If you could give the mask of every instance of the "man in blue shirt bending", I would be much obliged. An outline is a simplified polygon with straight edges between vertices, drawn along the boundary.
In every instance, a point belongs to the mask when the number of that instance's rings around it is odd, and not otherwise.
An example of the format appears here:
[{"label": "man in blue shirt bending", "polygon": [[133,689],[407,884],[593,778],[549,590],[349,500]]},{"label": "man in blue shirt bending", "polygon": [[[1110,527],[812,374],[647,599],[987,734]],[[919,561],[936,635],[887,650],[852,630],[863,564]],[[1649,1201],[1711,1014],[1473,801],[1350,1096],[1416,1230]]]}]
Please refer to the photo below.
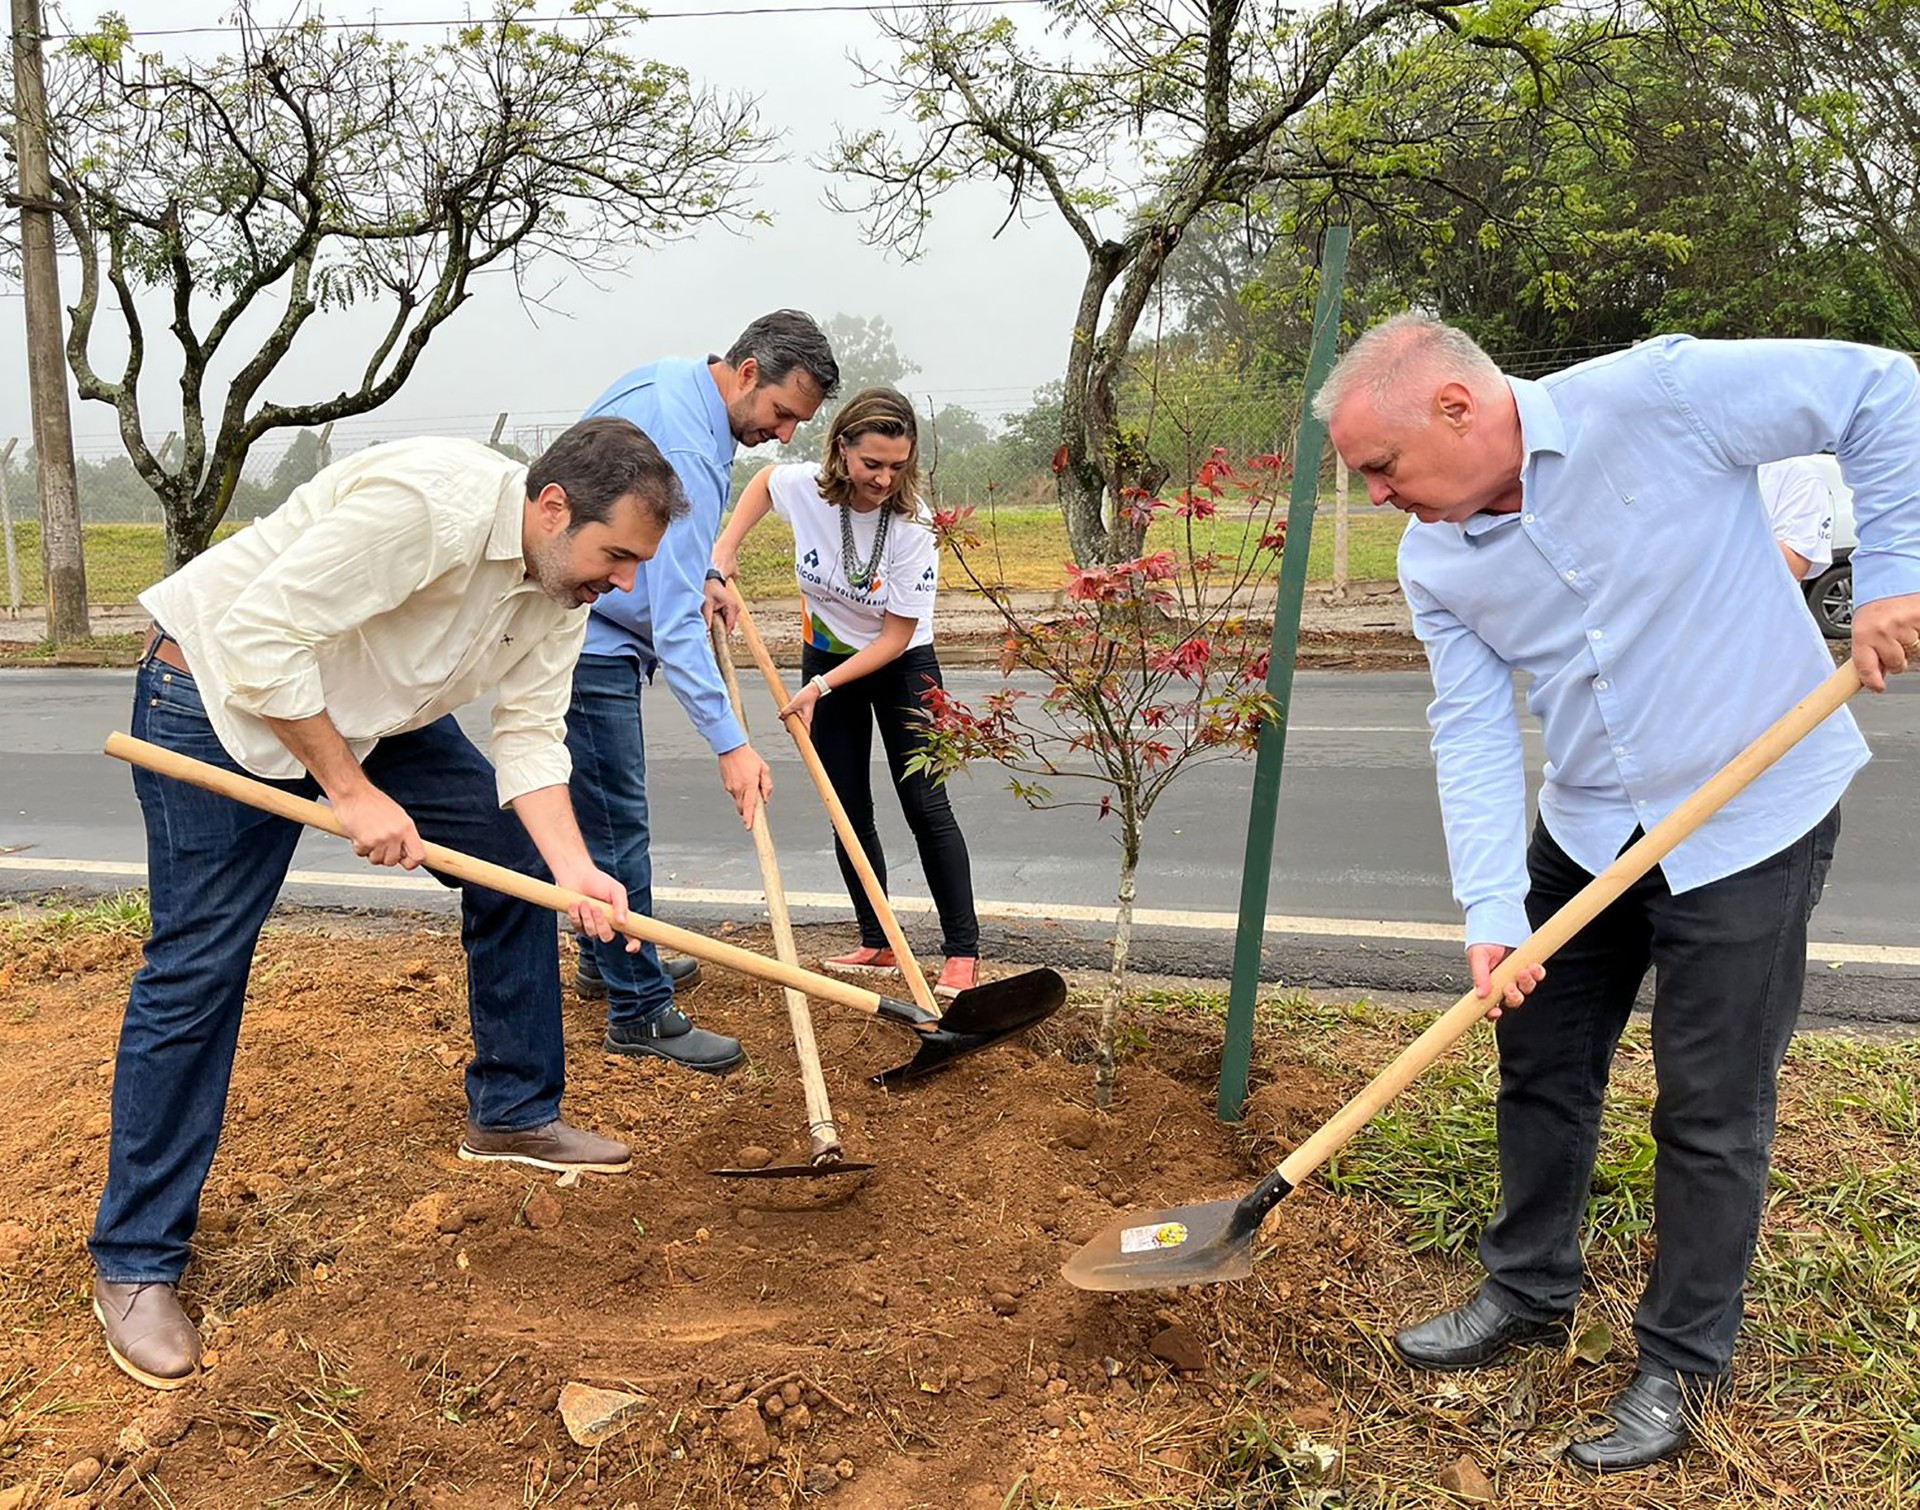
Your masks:
[{"label": "man in blue shirt bending", "polygon": [[[1868,687],[1905,668],[1920,623],[1920,375],[1902,354],[1840,342],[1655,340],[1534,382],[1509,378],[1460,330],[1402,315],[1362,335],[1315,400],[1340,455],[1366,479],[1371,498],[1413,516],[1399,548],[1400,576],[1436,687],[1429,713],[1449,857],[1477,992],[1503,956],[1833,670],[1793,579],[1782,572],[1755,480],[1758,464],[1805,453],[1835,451],[1857,493],[1854,656]],[[1812,733],[1556,954],[1550,973],[1534,968],[1496,1005],[1502,1204],[1479,1245],[1487,1279],[1467,1305],[1400,1332],[1395,1347],[1418,1368],[1477,1368],[1519,1344],[1563,1341],[1583,1282],[1580,1241],[1611,1058],[1648,967],[1655,969],[1655,1260],[1635,1318],[1639,1373],[1612,1405],[1613,1432],[1567,1449],[1574,1464],[1599,1472],[1640,1468],[1684,1450],[1696,1410],[1729,1373],[1766,1187],[1778,1075],[1802,997],[1809,915],[1822,887],[1844,789],[1869,752],[1844,709]],[[1523,749],[1512,689],[1519,671],[1548,754],[1536,826],[1528,843]]]},{"label": "man in blue shirt bending", "polygon": [[[812,318],[796,310],[780,310],[754,320],[723,357],[662,360],[621,377],[586,412],[628,418],[652,439],[676,471],[692,509],[670,526],[655,557],[639,567],[632,590],[604,593],[593,605],[567,720],[573,803],[594,862],[621,881],[636,912],[653,914],[641,694],[657,667],[718,760],[722,782],[748,826],[771,787],[770,769],[750,744],[733,710],[711,648],[702,608],[712,549],[728,502],[734,450],[776,439],[785,443],[836,389],[840,375],[828,341]],[[745,1058],[739,1041],[698,1028],[674,1004],[674,985],[689,986],[698,977],[697,961],[677,962],[671,975],[651,943],[630,954],[623,943],[582,939],[578,986],[608,999],[607,1051],[661,1057],[698,1071],[723,1074]]]}]

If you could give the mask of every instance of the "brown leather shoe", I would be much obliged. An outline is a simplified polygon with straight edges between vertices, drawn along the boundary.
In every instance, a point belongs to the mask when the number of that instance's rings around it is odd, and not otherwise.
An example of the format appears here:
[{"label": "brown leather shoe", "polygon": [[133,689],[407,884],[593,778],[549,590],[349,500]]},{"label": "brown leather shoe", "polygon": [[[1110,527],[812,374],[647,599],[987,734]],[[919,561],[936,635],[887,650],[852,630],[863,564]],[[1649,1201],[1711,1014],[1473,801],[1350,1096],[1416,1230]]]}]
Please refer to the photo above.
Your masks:
[{"label": "brown leather shoe", "polygon": [[176,1389],[191,1381],[199,1372],[201,1339],[180,1305],[173,1285],[162,1283],[115,1283],[96,1278],[93,1287],[93,1310],[104,1329],[107,1348],[115,1364],[143,1385],[162,1390]]},{"label": "brown leather shoe", "polygon": [[458,1151],[462,1160],[486,1162],[513,1162],[554,1171],[576,1170],[605,1173],[624,1173],[631,1165],[631,1152],[626,1144],[582,1130],[557,1119],[542,1126],[514,1131],[486,1130],[470,1124]]}]

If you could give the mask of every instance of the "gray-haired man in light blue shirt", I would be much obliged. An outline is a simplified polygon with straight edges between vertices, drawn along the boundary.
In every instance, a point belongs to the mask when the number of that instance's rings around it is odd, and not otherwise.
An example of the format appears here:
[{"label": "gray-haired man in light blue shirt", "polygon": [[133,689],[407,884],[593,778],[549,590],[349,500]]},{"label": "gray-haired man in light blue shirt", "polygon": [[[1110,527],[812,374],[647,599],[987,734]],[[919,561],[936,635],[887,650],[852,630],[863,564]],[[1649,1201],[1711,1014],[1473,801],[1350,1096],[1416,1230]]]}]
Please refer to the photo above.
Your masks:
[{"label": "gray-haired man in light blue shirt", "polygon": [[[1656,340],[1533,382],[1509,378],[1460,330],[1404,315],[1368,331],[1334,371],[1315,404],[1343,458],[1365,478],[1372,498],[1413,516],[1399,550],[1400,576],[1436,685],[1429,713],[1449,855],[1476,989],[1485,995],[1492,967],[1589,880],[1832,672],[1832,662],[1791,578],[1780,570],[1754,468],[1785,456],[1834,450],[1854,485],[1857,518],[1855,658],[1870,688],[1904,667],[1920,622],[1920,375],[1902,354],[1838,342]],[[1807,737],[1556,955],[1550,979],[1537,967],[1508,991],[1499,1021],[1502,1206],[1480,1243],[1488,1278],[1469,1304],[1401,1332],[1397,1348],[1420,1368],[1476,1368],[1518,1344],[1563,1339],[1582,1283],[1580,1239],[1611,1057],[1648,967],[1656,971],[1655,1261],[1635,1319],[1641,1371],[1613,1405],[1614,1431],[1568,1450],[1575,1464],[1600,1472],[1640,1468],[1685,1449],[1694,1407],[1728,1375],[1765,1191],[1778,1073],[1801,1001],[1808,920],[1831,856],[1841,794],[1869,752],[1844,710]],[[1518,671],[1548,755],[1536,829],[1528,842],[1523,748],[1512,696]]]}]

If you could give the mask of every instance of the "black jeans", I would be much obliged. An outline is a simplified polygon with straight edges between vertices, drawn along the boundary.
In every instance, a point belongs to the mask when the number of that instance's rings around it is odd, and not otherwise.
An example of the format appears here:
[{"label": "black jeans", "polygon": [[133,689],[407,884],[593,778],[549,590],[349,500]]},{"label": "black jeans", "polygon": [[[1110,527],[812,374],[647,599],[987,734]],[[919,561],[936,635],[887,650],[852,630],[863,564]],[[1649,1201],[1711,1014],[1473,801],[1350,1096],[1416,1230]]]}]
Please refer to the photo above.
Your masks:
[{"label": "black jeans", "polygon": [[[1821,891],[1840,823],[1837,807],[1794,844],[1747,870],[1675,897],[1656,867],[1558,952],[1524,1008],[1503,1014],[1496,1026],[1501,1072],[1498,1111],[1502,1204],[1479,1244],[1490,1296],[1513,1312],[1544,1320],[1573,1311],[1583,1278],[1580,1232],[1588,1201],[1611,1059],[1649,964],[1657,973],[1651,1037],[1656,1072],[1654,1229],[1658,1248],[1634,1321],[1642,1369],[1665,1376],[1715,1377],[1729,1370],[1765,1197],[1779,1072],[1798,1015],[1804,983],[1808,919]],[[1529,851],[1529,919],[1536,928],[1591,879],[1538,824]]]},{"label": "black jeans", "polygon": [[[942,929],[942,952],[949,957],[977,957],[979,942],[968,851],[944,787],[923,773],[907,774],[907,762],[920,746],[926,714],[924,695],[930,687],[944,685],[932,646],[909,649],[891,664],[836,689],[816,704],[812,724],[812,740],[854,830],[884,888],[887,872],[875,825],[870,775],[871,733],[877,722],[890,773],[910,830],[913,834]],[[836,835],[835,852],[858,918],[862,947],[885,948],[888,942],[848,855]],[[809,679],[845,663],[850,656],[819,651],[810,646],[803,649],[802,674]]]}]

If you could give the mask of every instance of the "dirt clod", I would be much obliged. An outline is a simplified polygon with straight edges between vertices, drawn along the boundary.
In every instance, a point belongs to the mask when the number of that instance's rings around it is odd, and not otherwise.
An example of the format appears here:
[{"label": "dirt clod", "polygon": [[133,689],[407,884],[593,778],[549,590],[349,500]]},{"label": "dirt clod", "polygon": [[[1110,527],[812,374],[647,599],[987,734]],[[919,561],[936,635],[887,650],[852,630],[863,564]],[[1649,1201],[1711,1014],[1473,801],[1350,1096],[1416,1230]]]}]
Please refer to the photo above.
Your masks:
[{"label": "dirt clod", "polygon": [[1183,1323],[1176,1323],[1167,1327],[1153,1337],[1149,1344],[1150,1353],[1181,1372],[1204,1372],[1208,1367],[1211,1360],[1206,1346],[1196,1334]]},{"label": "dirt clod", "polygon": [[61,1484],[63,1492],[69,1495],[77,1495],[89,1489],[100,1477],[104,1469],[102,1464],[96,1457],[86,1456],[71,1464],[62,1477]]},{"label": "dirt clod", "polygon": [[0,1224],[0,1266],[10,1267],[21,1262],[34,1251],[38,1244],[38,1238],[33,1229],[20,1222],[9,1221]]},{"label": "dirt clod", "polygon": [[764,1464],[771,1453],[771,1442],[759,1410],[749,1404],[740,1404],[730,1409],[721,1418],[720,1429],[722,1437],[743,1463],[749,1466]]},{"label": "dirt clod", "polygon": [[769,1165],[773,1159],[773,1152],[768,1148],[758,1145],[749,1144],[739,1149],[734,1160],[735,1167],[745,1169],[761,1169]]},{"label": "dirt clod", "polygon": [[536,1230],[547,1230],[558,1226],[563,1216],[563,1207],[560,1199],[547,1189],[535,1192],[526,1202],[522,1215],[527,1225]]},{"label": "dirt clod", "polygon": [[1055,1137],[1063,1144],[1074,1149],[1084,1150],[1091,1146],[1098,1132],[1098,1124],[1093,1114],[1084,1108],[1069,1106],[1058,1109],[1052,1119],[1052,1127]]}]

